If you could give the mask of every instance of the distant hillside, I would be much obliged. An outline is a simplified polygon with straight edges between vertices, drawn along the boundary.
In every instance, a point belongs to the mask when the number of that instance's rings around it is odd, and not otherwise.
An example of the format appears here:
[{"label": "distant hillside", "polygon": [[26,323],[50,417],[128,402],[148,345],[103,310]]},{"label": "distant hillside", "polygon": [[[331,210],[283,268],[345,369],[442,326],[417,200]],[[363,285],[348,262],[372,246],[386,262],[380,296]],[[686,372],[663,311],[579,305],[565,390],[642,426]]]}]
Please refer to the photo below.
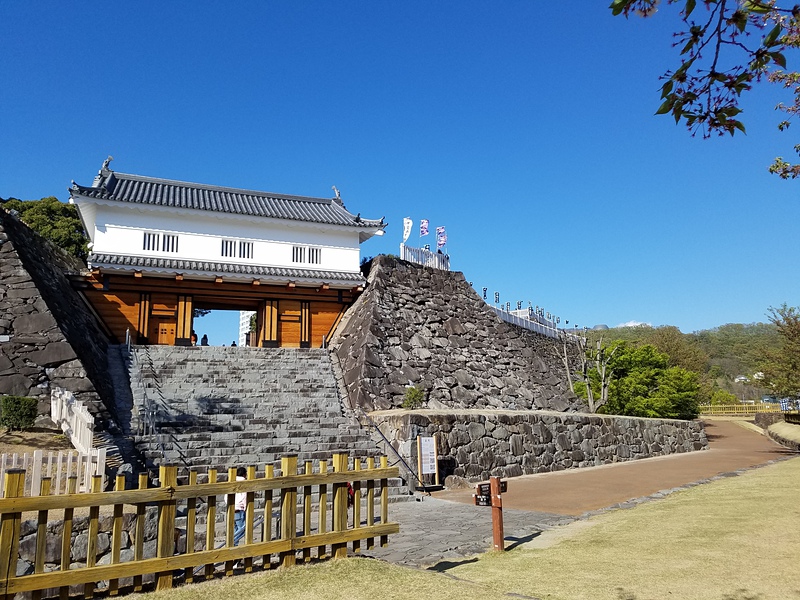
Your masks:
[{"label": "distant hillside", "polygon": [[754,385],[744,386],[734,380],[741,375],[751,377],[762,369],[761,364],[766,351],[780,348],[780,342],[776,327],[768,323],[752,323],[748,324],[728,324],[712,329],[686,334],[672,326],[653,327],[644,325],[609,329],[604,331],[589,331],[588,335],[595,341],[602,336],[604,343],[616,340],[623,340],[634,343],[652,344],[661,351],[670,355],[671,363],[700,373],[719,388],[734,393],[737,397],[749,399],[760,396],[763,391]]}]

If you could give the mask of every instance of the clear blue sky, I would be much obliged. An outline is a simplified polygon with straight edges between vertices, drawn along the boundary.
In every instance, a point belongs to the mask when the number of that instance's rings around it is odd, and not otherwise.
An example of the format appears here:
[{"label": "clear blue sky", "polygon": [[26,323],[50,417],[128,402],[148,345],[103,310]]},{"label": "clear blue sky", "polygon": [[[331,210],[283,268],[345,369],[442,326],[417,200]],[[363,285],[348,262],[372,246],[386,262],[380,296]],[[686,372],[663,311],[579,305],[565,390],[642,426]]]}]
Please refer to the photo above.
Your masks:
[{"label": "clear blue sky", "polygon": [[35,199],[52,194],[66,201],[71,180],[88,185],[108,154],[115,156],[111,167],[123,172],[285,193],[329,197],[335,184],[350,211],[388,220],[387,235],[364,243],[361,255],[398,252],[404,216],[447,227],[452,264],[478,287],[500,292],[502,302],[529,301],[579,325],[618,324],[633,321],[676,325],[686,332],[729,323],[763,321],[769,305],[800,304],[797,272],[800,184],[778,180],[765,169],[777,154],[790,159],[796,138],[776,131],[779,90],[764,84],[745,104],[746,137],[694,140],[669,117],[656,117],[660,73],[678,64],[670,33],[677,27],[676,11],[667,5],[653,20],[612,18],[606,0],[588,2],[194,2],[190,3],[8,2],[0,3],[0,196]]}]

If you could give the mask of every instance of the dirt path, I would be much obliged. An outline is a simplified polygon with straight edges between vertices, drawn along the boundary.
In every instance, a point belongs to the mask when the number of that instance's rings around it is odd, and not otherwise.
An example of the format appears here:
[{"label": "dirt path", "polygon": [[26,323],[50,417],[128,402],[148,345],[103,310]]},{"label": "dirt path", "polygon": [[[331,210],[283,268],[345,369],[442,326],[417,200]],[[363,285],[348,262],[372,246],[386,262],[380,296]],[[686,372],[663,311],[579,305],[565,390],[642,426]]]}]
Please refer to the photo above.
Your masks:
[{"label": "dirt path", "polygon": [[[535,511],[574,516],[609,507],[628,500],[648,496],[663,490],[671,489],[729,472],[761,465],[777,459],[797,455],[755,431],[733,420],[705,420],[706,431],[709,441],[709,450],[587,468],[518,477],[509,480],[508,491],[503,497],[503,508]],[[438,498],[472,504],[472,489],[442,491],[435,494]]]}]

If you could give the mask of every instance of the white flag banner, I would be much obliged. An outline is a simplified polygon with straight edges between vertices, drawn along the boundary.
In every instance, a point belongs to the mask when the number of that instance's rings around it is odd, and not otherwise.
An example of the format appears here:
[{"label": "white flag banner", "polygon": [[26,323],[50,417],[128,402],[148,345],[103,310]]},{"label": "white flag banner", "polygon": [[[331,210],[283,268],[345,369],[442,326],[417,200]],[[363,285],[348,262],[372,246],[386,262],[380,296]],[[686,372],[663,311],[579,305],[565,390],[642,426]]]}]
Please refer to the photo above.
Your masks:
[{"label": "white flag banner", "polygon": [[409,237],[413,226],[413,220],[407,217],[403,221],[403,243],[405,243]]}]

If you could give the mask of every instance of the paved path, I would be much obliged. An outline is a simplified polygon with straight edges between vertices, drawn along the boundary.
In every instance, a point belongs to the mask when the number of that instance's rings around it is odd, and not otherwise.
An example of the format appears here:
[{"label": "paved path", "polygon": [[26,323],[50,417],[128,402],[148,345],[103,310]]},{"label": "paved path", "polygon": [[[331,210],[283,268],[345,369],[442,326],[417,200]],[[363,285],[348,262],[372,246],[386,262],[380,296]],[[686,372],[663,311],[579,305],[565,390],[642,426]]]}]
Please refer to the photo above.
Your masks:
[{"label": "paved path", "polygon": [[[508,492],[503,495],[506,547],[531,542],[544,531],[610,508],[633,506],[643,501],[664,496],[673,491],[781,459],[797,455],[736,421],[716,420],[706,422],[709,450],[602,466],[520,477],[509,479]],[[430,566],[440,562],[461,561],[466,557],[485,551],[491,546],[491,508],[472,506],[472,489],[439,491],[432,497],[422,496],[421,500],[391,504],[389,519],[400,522],[401,534],[390,537],[390,546],[367,551],[364,555],[413,566]]]}]

